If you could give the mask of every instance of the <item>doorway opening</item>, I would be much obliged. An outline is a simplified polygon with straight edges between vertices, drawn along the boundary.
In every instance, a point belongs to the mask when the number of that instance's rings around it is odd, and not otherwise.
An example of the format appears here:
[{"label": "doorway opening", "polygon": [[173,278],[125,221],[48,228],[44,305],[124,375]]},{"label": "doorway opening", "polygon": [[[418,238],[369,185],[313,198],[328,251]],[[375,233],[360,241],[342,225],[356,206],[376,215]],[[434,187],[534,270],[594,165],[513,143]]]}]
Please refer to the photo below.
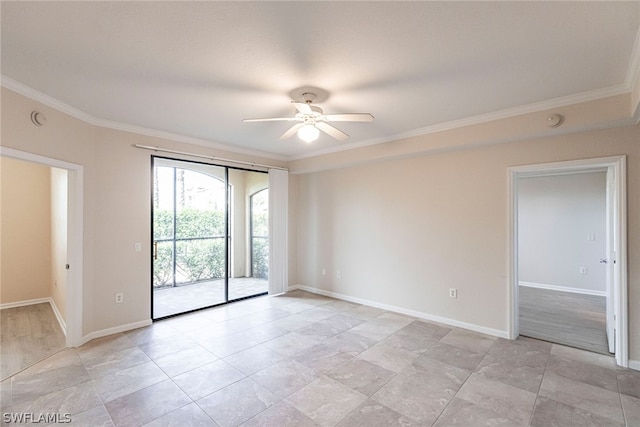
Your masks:
[{"label": "doorway opening", "polygon": [[82,308],[83,240],[83,166],[5,147],[0,147],[0,156],[4,159],[12,159],[39,165],[49,168],[50,176],[52,207],[51,215],[53,240],[51,258],[52,262],[51,271],[55,281],[51,283],[52,289],[51,299],[56,299],[59,311],[57,318],[65,334],[64,347],[75,347],[82,344]]},{"label": "doorway opening", "polygon": [[627,326],[625,157],[612,157],[516,167],[510,168],[510,269],[511,297],[510,337],[514,339],[521,334],[601,353],[614,353],[618,365],[628,367]]},{"label": "doorway opening", "polygon": [[268,294],[268,199],[260,195],[268,194],[269,178],[267,172],[262,172],[154,156],[152,160],[152,248],[152,318],[155,320],[246,298]]}]

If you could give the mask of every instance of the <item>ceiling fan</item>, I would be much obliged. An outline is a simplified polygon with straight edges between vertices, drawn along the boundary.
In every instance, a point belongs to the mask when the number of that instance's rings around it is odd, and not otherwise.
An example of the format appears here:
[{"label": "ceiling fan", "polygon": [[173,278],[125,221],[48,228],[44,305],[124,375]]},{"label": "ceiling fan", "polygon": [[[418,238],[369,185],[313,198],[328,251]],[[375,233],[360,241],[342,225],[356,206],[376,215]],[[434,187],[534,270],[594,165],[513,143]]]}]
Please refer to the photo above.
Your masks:
[{"label": "ceiling fan", "polygon": [[316,98],[316,94],[309,92],[302,93],[303,102],[291,101],[298,111],[294,117],[280,118],[244,119],[243,122],[282,121],[295,121],[300,122],[295,124],[280,137],[281,140],[287,139],[297,133],[300,139],[306,142],[311,142],[315,140],[319,137],[319,131],[322,131],[338,140],[343,141],[349,138],[347,134],[326,122],[371,122],[375,118],[369,113],[353,113],[331,114],[325,115],[320,107],[311,104]]}]

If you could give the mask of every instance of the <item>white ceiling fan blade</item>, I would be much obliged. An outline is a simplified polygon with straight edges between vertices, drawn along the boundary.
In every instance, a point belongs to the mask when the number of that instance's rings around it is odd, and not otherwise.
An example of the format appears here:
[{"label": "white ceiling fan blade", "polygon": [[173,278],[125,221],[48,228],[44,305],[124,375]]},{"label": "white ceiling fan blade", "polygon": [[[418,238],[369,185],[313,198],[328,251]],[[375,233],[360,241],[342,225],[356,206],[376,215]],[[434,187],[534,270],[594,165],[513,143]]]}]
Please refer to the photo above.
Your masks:
[{"label": "white ceiling fan blade", "polygon": [[299,112],[303,114],[313,114],[313,110],[311,108],[309,104],[302,102],[292,101],[292,103]]},{"label": "white ceiling fan blade", "polygon": [[294,135],[298,130],[300,128],[305,125],[303,124],[305,123],[299,123],[294,125],[282,135],[279,139],[282,140],[287,139]]},{"label": "white ceiling fan blade", "polygon": [[333,114],[325,115],[326,120],[332,122],[342,121],[357,122],[370,122],[374,120],[374,116],[369,113],[346,113],[344,114]]},{"label": "white ceiling fan blade", "polygon": [[328,134],[334,138],[339,140],[344,141],[349,138],[349,135],[328,124],[324,122],[317,122],[316,127],[322,131]]},{"label": "white ceiling fan blade", "polygon": [[298,120],[294,117],[291,117],[287,118],[267,118],[247,119],[243,119],[242,122],[257,122],[278,121],[293,121]]}]

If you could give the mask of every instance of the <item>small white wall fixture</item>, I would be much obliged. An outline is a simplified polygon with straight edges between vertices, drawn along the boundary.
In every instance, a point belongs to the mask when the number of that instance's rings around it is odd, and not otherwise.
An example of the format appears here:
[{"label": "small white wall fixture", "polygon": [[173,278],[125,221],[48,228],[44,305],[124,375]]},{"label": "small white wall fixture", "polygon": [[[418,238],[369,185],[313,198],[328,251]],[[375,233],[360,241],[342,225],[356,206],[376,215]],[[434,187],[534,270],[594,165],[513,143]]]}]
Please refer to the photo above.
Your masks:
[{"label": "small white wall fixture", "polygon": [[83,300],[82,278],[83,274],[83,166],[5,147],[0,147],[0,156],[12,158],[67,170],[68,174],[68,195],[67,262],[69,266],[66,299],[67,308],[66,313],[66,347],[76,347],[83,344],[82,336]]},{"label": "small white wall fixture", "polygon": [[615,331],[615,358],[618,365],[627,368],[629,364],[628,351],[628,320],[627,255],[626,180],[626,156],[606,157],[512,167],[508,168],[509,180],[508,198],[509,210],[508,250],[509,254],[509,298],[510,302],[509,329],[509,339],[516,339],[519,335],[518,261],[518,208],[517,204],[518,196],[518,178],[549,175],[578,173],[596,170],[607,170],[607,186],[612,185],[616,194],[614,212],[612,219],[613,243],[612,253],[616,254],[615,263],[615,279],[612,292],[612,304],[615,315],[614,327]]}]

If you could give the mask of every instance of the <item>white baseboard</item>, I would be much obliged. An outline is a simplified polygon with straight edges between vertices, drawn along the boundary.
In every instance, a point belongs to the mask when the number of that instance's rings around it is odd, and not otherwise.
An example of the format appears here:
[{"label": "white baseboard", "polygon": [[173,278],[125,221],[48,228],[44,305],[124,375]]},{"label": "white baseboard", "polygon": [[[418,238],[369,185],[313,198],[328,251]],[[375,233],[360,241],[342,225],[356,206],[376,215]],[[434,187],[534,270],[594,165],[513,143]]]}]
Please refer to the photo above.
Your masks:
[{"label": "white baseboard", "polygon": [[629,359],[629,368],[635,370],[640,371],[640,361],[636,360],[633,360]]},{"label": "white baseboard", "polygon": [[67,333],[66,330],[66,323],[63,317],[57,307],[53,298],[49,298],[49,302],[55,315],[58,322],[66,338]]},{"label": "white baseboard", "polygon": [[353,297],[338,293],[301,285],[295,285],[288,288],[290,290],[294,290],[298,289],[338,299],[346,301],[369,306],[411,316],[422,319],[436,322],[465,329],[489,335],[508,339],[508,332],[459,321],[444,317],[433,315],[426,313],[386,304],[360,298]]},{"label": "white baseboard", "polygon": [[518,281],[519,286],[529,287],[543,289],[574,293],[580,294],[600,296],[606,296],[606,291],[600,291],[583,289],[570,287],[566,287],[554,285],[544,284],[530,282]]},{"label": "white baseboard", "polygon": [[116,326],[116,327],[104,329],[92,332],[82,337],[80,345],[82,345],[94,339],[98,338],[139,328],[151,325],[153,320],[148,319],[146,320],[140,321],[128,324]]},{"label": "white baseboard", "polygon": [[28,300],[20,301],[9,303],[0,304],[0,309],[5,309],[25,306],[51,302],[49,301],[52,299],[49,297],[44,297],[46,298],[41,298]]},{"label": "white baseboard", "polygon": [[56,318],[59,324],[64,335],[66,336],[66,323],[64,319],[56,305],[52,297],[46,297],[42,298],[21,301],[10,303],[0,304],[0,309],[6,309],[26,306],[45,303],[49,303]]}]

